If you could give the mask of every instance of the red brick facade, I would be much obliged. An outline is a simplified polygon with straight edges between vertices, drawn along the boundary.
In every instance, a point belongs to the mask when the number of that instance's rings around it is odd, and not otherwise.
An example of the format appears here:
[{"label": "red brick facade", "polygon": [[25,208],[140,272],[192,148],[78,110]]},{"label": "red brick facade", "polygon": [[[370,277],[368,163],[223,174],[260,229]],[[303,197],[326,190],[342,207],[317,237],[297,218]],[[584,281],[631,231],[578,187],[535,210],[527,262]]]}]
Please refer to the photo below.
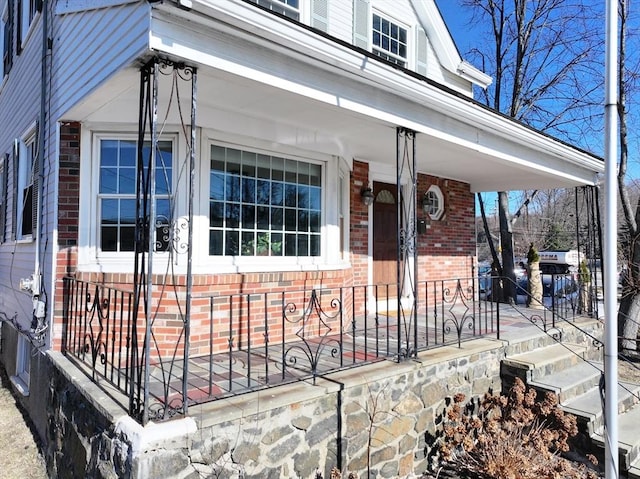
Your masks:
[{"label": "red brick facade", "polygon": [[[362,313],[366,300],[366,289],[343,289],[341,299],[345,305],[343,317],[330,318],[332,307],[331,300],[340,297],[339,287],[363,286],[369,283],[369,208],[362,202],[361,191],[368,186],[369,164],[354,160],[350,183],[349,254],[351,268],[328,271],[251,273],[197,275],[193,277],[190,348],[193,355],[229,349],[231,337],[234,349],[248,343],[262,344],[267,336],[270,343],[295,339],[300,327],[297,320],[307,304],[312,289],[330,291],[319,297],[322,306],[329,315],[326,320],[333,331],[339,331],[338,322],[343,321],[342,330],[354,315]],[[418,184],[419,198],[434,183],[439,185],[445,198],[445,212],[442,220],[430,221],[426,234],[418,236],[420,281],[465,277],[471,274],[475,253],[474,198],[467,184],[420,174]],[[80,124],[67,122],[61,126],[60,151],[58,237],[56,307],[53,327],[54,347],[59,350],[62,346],[63,277],[68,276],[131,292],[134,278],[130,273],[90,273],[77,271],[77,261],[80,149]],[[154,287],[153,298],[154,334],[160,356],[172,355],[184,340],[182,319],[186,294],[186,277],[182,275],[167,277],[158,275],[153,278]],[[113,342],[125,342],[129,333],[114,326],[110,333]],[[287,295],[285,301],[294,304],[283,321],[281,291],[301,291]],[[130,300],[124,295],[111,303],[110,310],[118,309]],[[141,324],[138,336],[142,340],[144,328]],[[419,208],[419,219],[425,216]]]},{"label": "red brick facade", "polygon": [[[418,174],[418,218],[425,220],[427,227],[426,233],[418,236],[418,244],[419,266],[421,270],[420,279],[429,281],[445,279],[462,278],[471,276],[476,253],[475,236],[475,208],[474,195],[470,191],[468,184],[452,180],[448,180],[427,175]],[[444,214],[440,220],[431,220],[421,209],[422,196],[432,184],[440,187],[444,198]]]}]

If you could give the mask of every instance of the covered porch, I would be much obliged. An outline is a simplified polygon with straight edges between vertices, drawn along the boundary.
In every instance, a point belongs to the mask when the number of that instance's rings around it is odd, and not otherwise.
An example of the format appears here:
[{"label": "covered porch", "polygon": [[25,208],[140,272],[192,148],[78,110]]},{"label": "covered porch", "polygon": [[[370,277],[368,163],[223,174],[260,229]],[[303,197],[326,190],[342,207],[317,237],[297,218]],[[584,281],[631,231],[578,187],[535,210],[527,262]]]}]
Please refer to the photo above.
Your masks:
[{"label": "covered porch", "polygon": [[[501,306],[481,299],[475,268],[474,192],[516,189],[573,187],[594,184],[603,167],[599,159],[496,113],[466,96],[380,60],[369,53],[322,36],[301,34],[299,27],[274,16],[259,16],[281,47],[265,49],[262,31],[250,31],[251,7],[245,17],[211,16],[205,29],[195,29],[187,12],[166,12],[158,4],[151,22],[150,48],[67,111],[64,118],[80,123],[83,132],[77,262],[59,282],[59,337],[62,350],[98,382],[105,382],[126,397],[128,413],[142,423],[188,413],[189,405],[295,381],[313,380],[330,372],[376,361],[414,358],[418,351],[449,345],[459,346],[470,338],[501,335]],[[125,199],[121,191],[101,191],[117,168],[106,161],[107,142],[118,140],[120,158],[127,142],[137,145],[133,165],[118,165],[118,174],[135,170],[135,192]],[[294,174],[292,204],[271,195],[262,202],[257,186],[218,197],[228,185],[260,185],[287,184],[277,175]],[[533,313],[523,324],[553,325],[556,312]],[[115,200],[136,206],[131,216],[106,210]],[[259,154],[269,158],[268,178],[260,176]],[[276,208],[293,211],[290,221],[274,220]],[[228,155],[245,155],[254,159],[231,164]],[[284,49],[291,38],[304,43],[301,49]],[[273,167],[279,161],[295,165],[296,171]],[[431,199],[447,206],[446,211],[431,210]]]},{"label": "covered porch", "polygon": [[[582,323],[592,323],[597,314],[597,307],[581,314],[577,303],[566,303],[551,309],[504,304],[480,298],[477,277],[418,282],[415,307],[397,310],[396,285],[373,285],[267,293],[194,295],[189,337],[185,335],[186,325],[161,323],[157,311],[151,319],[150,336],[146,336],[145,314],[133,315],[134,296],[132,292],[67,278],[64,283],[65,298],[63,351],[68,359],[88,375],[137,421],[160,421],[187,414],[188,407],[302,381],[312,384],[337,372],[386,360],[391,368],[428,350],[459,348],[462,353],[468,342],[484,338],[521,341],[525,336],[545,334],[561,343],[563,330],[582,332]],[[378,301],[373,311],[366,308],[366,298],[371,295],[390,297],[388,301]],[[181,295],[168,294],[158,302],[166,308],[180,301]]]}]

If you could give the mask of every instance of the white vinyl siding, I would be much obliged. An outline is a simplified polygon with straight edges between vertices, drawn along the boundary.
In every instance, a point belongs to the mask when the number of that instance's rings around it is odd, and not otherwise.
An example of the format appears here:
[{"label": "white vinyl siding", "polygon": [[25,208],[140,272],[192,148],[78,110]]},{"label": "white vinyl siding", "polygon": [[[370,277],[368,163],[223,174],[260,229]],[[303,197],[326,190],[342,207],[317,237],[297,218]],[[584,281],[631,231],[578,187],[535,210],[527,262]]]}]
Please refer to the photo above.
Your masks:
[{"label": "white vinyl siding", "polygon": [[[148,41],[150,6],[146,1],[133,4],[126,4],[110,8],[84,11],[56,16],[54,22],[56,29],[52,36],[56,39],[56,53],[53,57],[52,67],[60,85],[65,85],[65,88],[57,88],[52,93],[57,110],[52,117],[62,117],[69,108],[119,70],[126,66],[148,48]],[[78,48],[78,38],[82,38],[82,48]]]},{"label": "white vinyl siding", "polygon": [[[17,280],[29,277],[34,271],[34,262],[36,257],[35,242],[31,241],[15,243],[19,233],[17,221],[17,164],[21,139],[38,117],[40,109],[41,45],[40,41],[27,41],[20,55],[16,55],[17,41],[14,23],[11,54],[11,70],[4,77],[0,91],[0,110],[3,118],[10,118],[11,122],[5,122],[0,130],[0,152],[10,154],[5,170],[6,192],[5,198],[4,234],[5,242],[0,245],[0,271],[6,271],[5,278],[0,281],[0,287],[8,291],[17,288]],[[22,294],[4,294],[0,311],[30,311],[32,307],[31,296]],[[18,316],[17,320],[22,328],[29,329],[31,318],[29,313]],[[31,35],[31,40],[38,36],[40,22],[36,22]],[[46,254],[40,257],[45,262],[53,249],[49,248]],[[17,13],[14,8],[14,22]],[[18,8],[18,1],[13,5]]]}]

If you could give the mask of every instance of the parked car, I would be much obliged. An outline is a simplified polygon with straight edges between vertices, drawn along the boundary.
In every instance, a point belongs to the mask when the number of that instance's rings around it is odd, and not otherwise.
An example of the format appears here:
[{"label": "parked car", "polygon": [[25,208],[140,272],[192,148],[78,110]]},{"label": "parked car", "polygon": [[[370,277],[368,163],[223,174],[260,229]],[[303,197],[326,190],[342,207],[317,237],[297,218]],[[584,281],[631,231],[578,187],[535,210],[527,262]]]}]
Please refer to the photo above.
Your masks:
[{"label": "parked car", "polygon": [[577,306],[579,295],[579,286],[574,274],[542,274],[543,290],[543,305],[548,308],[562,306],[569,306],[573,307]]},{"label": "parked car", "polygon": [[[541,274],[542,282],[543,304],[547,309],[573,308],[577,305],[579,294],[579,287],[576,278],[574,274],[569,273],[567,274]],[[525,274],[516,274],[516,292],[515,303],[521,305],[526,305],[529,300],[529,277]],[[492,284],[490,275],[479,276],[480,299],[485,299],[490,301],[492,299],[491,288]]]},{"label": "parked car", "polygon": [[[482,270],[479,266],[479,271],[484,271],[483,273],[479,273],[478,279],[479,291],[479,296],[481,300],[486,300],[490,301],[492,298],[491,294],[492,286],[491,270]],[[522,303],[526,302],[527,286],[527,280],[526,271],[521,268],[515,268],[514,272],[516,279],[517,289],[516,296],[524,296]]]}]

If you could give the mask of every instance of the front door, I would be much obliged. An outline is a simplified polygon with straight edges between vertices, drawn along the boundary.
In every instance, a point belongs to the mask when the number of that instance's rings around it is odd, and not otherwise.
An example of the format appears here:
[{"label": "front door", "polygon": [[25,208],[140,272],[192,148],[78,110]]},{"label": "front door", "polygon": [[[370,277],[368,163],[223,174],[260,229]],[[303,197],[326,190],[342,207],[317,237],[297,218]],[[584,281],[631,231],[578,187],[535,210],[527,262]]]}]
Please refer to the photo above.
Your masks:
[{"label": "front door", "polygon": [[[373,277],[374,285],[380,285],[389,284],[393,286],[388,289],[389,297],[397,297],[397,246],[398,226],[397,189],[396,185],[392,184],[374,182],[373,187],[375,199],[373,207]],[[379,290],[379,296],[386,296],[386,290]]]}]

